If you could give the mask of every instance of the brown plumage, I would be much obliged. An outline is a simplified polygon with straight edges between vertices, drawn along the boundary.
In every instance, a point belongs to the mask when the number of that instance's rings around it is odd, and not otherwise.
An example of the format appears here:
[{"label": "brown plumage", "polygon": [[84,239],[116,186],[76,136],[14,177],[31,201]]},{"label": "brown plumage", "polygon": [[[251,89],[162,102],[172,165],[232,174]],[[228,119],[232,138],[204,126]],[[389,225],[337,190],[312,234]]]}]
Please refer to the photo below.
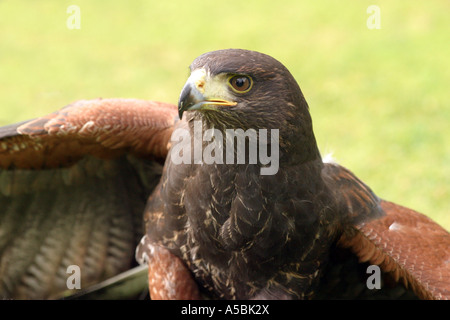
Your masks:
[{"label": "brown plumage", "polygon": [[131,99],[98,99],[76,102],[48,116],[0,128],[0,298],[39,299],[60,297],[77,291],[67,290],[68,266],[77,264],[81,271],[81,284],[83,288],[108,278],[126,270],[136,264],[134,257],[135,248],[143,232],[142,216],[147,198],[159,180],[161,173],[161,163],[167,153],[167,142],[171,134],[176,113],[176,107],[163,103]]},{"label": "brown plumage", "polygon": [[[380,199],[362,182],[346,169],[335,163],[323,163],[315,141],[307,104],[295,80],[286,68],[273,58],[259,53],[241,50],[224,50],[201,55],[191,66],[192,76],[182,91],[179,108],[168,104],[128,99],[102,99],[78,102],[45,117],[0,128],[0,204],[4,209],[0,213],[0,295],[4,298],[40,298],[59,297],[66,289],[67,265],[81,265],[83,285],[98,282],[133,266],[134,248],[144,231],[141,221],[143,211],[146,233],[137,248],[136,256],[141,263],[148,263],[150,295],[156,299],[198,299],[203,294],[215,298],[239,299],[344,298],[398,298],[449,299],[449,233],[434,222],[417,212]],[[183,128],[193,133],[196,120],[203,122],[203,129],[279,129],[279,169],[274,175],[261,175],[261,164],[175,164],[168,156],[161,176],[161,166],[174,142],[169,141],[173,130]],[[379,265],[383,271],[383,289],[369,290],[366,285],[368,263]],[[238,91],[250,80],[247,90]]]},{"label": "brown plumage", "polygon": [[448,232],[427,217],[410,209],[382,200],[381,205],[386,215],[379,219],[366,223],[362,223],[356,226],[347,228],[339,240],[340,245],[350,248],[359,257],[360,261],[380,266],[386,272],[390,273],[395,281],[402,281],[407,287],[411,287],[420,299],[448,299],[450,294],[449,263],[449,247]]}]

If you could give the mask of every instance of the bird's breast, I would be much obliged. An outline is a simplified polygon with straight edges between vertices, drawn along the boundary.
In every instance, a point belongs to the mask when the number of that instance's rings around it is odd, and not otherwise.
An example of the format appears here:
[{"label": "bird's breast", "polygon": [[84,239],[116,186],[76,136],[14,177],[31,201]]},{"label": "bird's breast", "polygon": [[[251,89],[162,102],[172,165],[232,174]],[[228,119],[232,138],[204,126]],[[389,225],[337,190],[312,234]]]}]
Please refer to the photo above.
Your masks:
[{"label": "bird's breast", "polygon": [[[308,177],[303,177],[299,170],[282,168],[277,174],[269,176],[260,175],[260,167],[256,164],[203,164],[171,165],[167,166],[167,182],[162,193],[166,198],[162,200],[166,205],[166,214],[173,217],[171,221],[183,221],[182,239],[178,237],[178,248],[175,252],[185,261],[197,279],[204,287],[220,293],[227,297],[246,297],[255,288],[260,288],[267,283],[269,275],[283,270],[284,274],[293,275],[291,268],[298,269],[299,261],[309,259],[309,253],[314,251],[316,239],[319,238],[319,219],[315,213],[313,199],[304,197],[308,194],[313,194],[315,190],[303,190],[310,185]],[[317,266],[313,264],[312,274]]]}]

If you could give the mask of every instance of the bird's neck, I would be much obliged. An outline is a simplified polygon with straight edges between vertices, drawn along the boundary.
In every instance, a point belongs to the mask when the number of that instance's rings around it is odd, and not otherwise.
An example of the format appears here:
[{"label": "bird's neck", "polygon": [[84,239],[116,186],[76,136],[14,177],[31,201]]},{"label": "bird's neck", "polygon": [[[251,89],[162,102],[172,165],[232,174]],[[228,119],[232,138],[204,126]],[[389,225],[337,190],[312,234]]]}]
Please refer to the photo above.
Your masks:
[{"label": "bird's neck", "polygon": [[[187,119],[189,133],[193,147],[197,146],[201,148],[202,152],[214,150],[220,150],[223,154],[222,163],[233,164],[234,162],[226,161],[232,159],[244,159],[249,162],[239,162],[239,164],[247,163],[252,164],[256,164],[251,160],[258,158],[263,166],[270,162],[278,161],[279,164],[288,166],[317,161],[321,162],[321,157],[312,128],[300,128],[299,126],[292,128],[285,128],[276,126],[272,124],[267,127],[259,127],[255,125],[250,125],[240,122],[237,117],[233,122],[229,119],[224,120],[220,117],[215,116],[211,116],[212,112],[194,112]],[[217,160],[219,155],[213,156]]]}]

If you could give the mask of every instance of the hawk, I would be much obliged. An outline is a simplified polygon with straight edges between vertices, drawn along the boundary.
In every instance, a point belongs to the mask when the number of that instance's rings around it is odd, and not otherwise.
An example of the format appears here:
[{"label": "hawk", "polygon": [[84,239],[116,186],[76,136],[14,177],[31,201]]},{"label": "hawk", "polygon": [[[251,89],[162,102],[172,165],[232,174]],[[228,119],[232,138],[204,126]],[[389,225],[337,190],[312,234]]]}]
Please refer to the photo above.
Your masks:
[{"label": "hawk", "polygon": [[[83,284],[96,284],[135,266],[133,256],[135,245],[137,262],[148,265],[149,289],[151,299],[197,299],[203,297],[225,299],[261,299],[400,298],[449,299],[449,235],[447,231],[422,214],[380,198],[351,172],[335,162],[323,160],[317,146],[307,103],[294,77],[280,62],[265,54],[241,49],[229,49],[206,53],[194,60],[190,67],[191,74],[181,92],[178,107],[163,103],[130,99],[99,99],[76,102],[48,116],[0,128],[0,204],[3,209],[0,213],[0,296],[8,298],[58,298],[67,290],[67,265],[79,265]],[[367,271],[370,264],[382,270],[382,284],[380,289],[369,288]]]}]

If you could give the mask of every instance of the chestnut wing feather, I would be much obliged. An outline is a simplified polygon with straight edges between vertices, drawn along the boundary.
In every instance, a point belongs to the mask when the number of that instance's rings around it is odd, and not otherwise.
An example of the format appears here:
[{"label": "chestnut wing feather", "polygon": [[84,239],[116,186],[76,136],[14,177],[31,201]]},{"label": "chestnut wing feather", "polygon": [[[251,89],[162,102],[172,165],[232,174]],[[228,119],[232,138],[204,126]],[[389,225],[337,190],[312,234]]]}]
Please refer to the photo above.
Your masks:
[{"label": "chestnut wing feather", "polygon": [[[340,207],[340,235],[330,251],[330,262],[323,277],[319,298],[364,299],[410,299],[414,298],[429,299],[450,299],[450,236],[447,231],[427,217],[415,211],[378,198],[368,187],[348,170],[336,163],[325,163],[322,175]],[[368,278],[367,269],[370,264],[380,266],[382,288],[370,290],[366,283]]]},{"label": "chestnut wing feather", "polygon": [[346,230],[339,242],[341,246],[349,248],[358,256],[360,261],[381,266],[382,270],[391,274],[395,280],[403,281],[406,287],[410,287],[420,299],[450,299],[450,234],[443,228],[427,217],[415,211],[388,201],[382,201],[381,206],[386,215],[378,219],[361,223]]},{"label": "chestnut wing feather", "polygon": [[122,154],[126,151],[139,156],[165,158],[168,151],[168,144],[176,117],[176,106],[165,103],[133,99],[96,99],[94,100],[81,100],[69,105],[58,111],[40,118],[7,126],[0,130],[0,168],[51,168],[70,164],[87,154],[103,158],[110,158]]},{"label": "chestnut wing feather", "polygon": [[160,163],[167,154],[169,140],[177,113],[175,106],[158,102],[130,99],[98,99],[78,101],[47,116],[0,128],[0,298],[39,299],[60,297],[68,288],[71,274],[68,267],[74,265],[79,267],[82,287],[96,283],[128,269],[135,264],[134,253],[136,245],[143,234],[142,216],[147,198],[159,181],[162,168]]}]

